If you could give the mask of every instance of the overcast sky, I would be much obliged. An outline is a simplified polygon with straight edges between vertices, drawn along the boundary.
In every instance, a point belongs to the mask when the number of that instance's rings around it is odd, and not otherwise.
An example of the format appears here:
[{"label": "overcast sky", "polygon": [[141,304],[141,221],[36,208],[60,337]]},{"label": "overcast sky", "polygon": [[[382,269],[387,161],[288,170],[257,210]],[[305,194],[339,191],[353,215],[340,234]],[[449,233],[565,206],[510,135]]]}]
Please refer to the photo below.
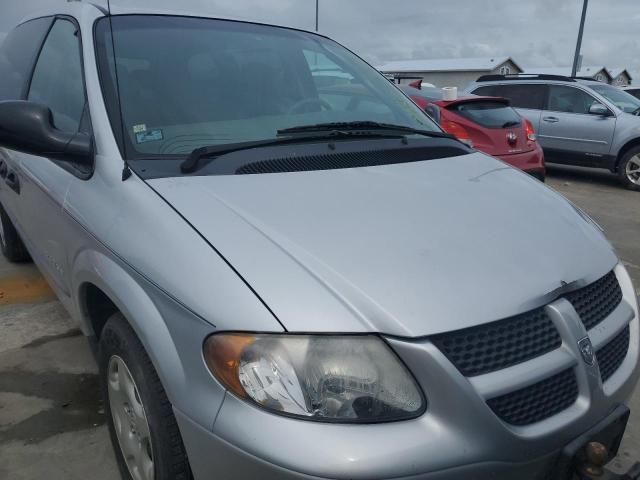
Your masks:
[{"label": "overcast sky", "polygon": [[[320,0],[320,32],[330,36],[354,50],[376,66],[390,60],[481,56],[512,56],[522,67],[571,65],[583,0]],[[627,67],[640,83],[640,39],[636,33],[640,17],[640,0],[590,0],[583,45],[584,65],[606,65],[610,67]],[[152,0],[155,5],[177,6],[194,5],[203,7],[210,15],[231,16],[314,29],[315,0]],[[44,5],[67,0],[0,0],[0,38],[21,18]],[[132,5],[143,0],[111,0],[112,4]]]}]

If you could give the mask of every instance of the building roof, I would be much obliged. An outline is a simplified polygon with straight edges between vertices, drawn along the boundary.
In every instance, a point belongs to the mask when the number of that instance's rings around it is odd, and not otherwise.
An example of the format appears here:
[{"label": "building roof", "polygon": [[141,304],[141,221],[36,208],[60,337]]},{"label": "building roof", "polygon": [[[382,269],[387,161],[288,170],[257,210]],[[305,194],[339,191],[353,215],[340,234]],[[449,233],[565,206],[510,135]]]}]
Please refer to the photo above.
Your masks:
[{"label": "building roof", "polygon": [[612,79],[616,79],[619,75],[626,74],[631,81],[632,77],[629,72],[626,68],[618,67],[607,68],[608,73],[611,75]]},{"label": "building roof", "polygon": [[378,67],[378,70],[385,72],[393,72],[397,73],[406,72],[439,72],[462,71],[468,71],[489,72],[508,61],[511,61],[517,68],[522,69],[509,57],[475,57],[471,58],[424,59],[392,61]]},{"label": "building roof", "polygon": [[[559,75],[566,76],[571,76],[572,71],[572,67],[528,67],[524,73],[533,74]],[[604,66],[582,66],[581,70],[578,71],[576,76],[583,77],[595,77],[598,73],[602,72],[607,75],[612,79],[611,75]]]}]

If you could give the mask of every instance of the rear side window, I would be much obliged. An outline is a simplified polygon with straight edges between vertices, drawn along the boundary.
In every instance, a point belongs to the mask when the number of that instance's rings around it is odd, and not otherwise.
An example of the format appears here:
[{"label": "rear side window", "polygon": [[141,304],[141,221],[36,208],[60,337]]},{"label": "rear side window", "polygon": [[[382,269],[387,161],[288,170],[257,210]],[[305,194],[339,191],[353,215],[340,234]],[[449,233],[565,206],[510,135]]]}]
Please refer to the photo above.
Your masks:
[{"label": "rear side window", "polygon": [[634,96],[635,97],[640,99],[640,89],[627,89],[629,90],[624,90],[628,93]]},{"label": "rear side window", "polygon": [[31,71],[43,39],[51,23],[51,18],[40,18],[23,23],[12,30],[0,45],[0,101],[24,99]]},{"label": "rear side window", "polygon": [[521,122],[521,118],[514,109],[504,103],[487,101],[488,102],[473,102],[460,104],[456,105],[450,109],[459,115],[480,125],[487,128],[504,128],[518,126]]},{"label": "rear side window", "polygon": [[477,95],[496,96],[508,98],[510,100],[513,107],[520,108],[542,110],[544,107],[546,96],[546,86],[535,84],[514,84],[512,85],[492,85],[478,88],[473,92]]},{"label": "rear side window", "polygon": [[72,22],[58,19],[54,24],[43,46],[34,71],[28,96],[28,100],[48,106],[52,111],[54,124],[57,129],[67,132],[77,132],[82,118],[85,105],[85,100],[80,47],[76,26]]},{"label": "rear side window", "polygon": [[497,96],[496,92],[498,86],[494,85],[490,85],[488,86],[484,86],[476,89],[471,92],[474,94],[480,96]]}]

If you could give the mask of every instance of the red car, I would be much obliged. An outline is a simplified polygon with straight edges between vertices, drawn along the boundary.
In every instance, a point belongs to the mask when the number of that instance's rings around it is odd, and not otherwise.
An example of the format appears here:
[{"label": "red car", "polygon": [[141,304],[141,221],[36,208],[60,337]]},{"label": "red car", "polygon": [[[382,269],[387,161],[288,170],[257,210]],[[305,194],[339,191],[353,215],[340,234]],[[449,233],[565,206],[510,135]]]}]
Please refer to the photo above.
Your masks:
[{"label": "red car", "polygon": [[505,98],[469,95],[450,101],[442,100],[442,91],[435,88],[420,89],[410,86],[402,86],[401,89],[417,104],[438,121],[442,129],[478,150],[498,158],[515,167],[519,168],[544,182],[545,176],[545,167],[543,150],[537,141],[532,124],[526,119],[520,116],[510,105],[510,101]]}]

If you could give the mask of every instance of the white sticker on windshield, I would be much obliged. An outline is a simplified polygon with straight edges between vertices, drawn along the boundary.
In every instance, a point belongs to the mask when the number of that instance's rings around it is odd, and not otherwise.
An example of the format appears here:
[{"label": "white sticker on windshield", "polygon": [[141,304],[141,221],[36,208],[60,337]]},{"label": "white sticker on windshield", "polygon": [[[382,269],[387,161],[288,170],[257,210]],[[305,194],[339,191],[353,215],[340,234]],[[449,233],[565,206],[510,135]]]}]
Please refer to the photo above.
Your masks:
[{"label": "white sticker on windshield", "polygon": [[136,143],[139,144],[148,142],[153,141],[158,141],[163,139],[163,133],[161,129],[155,129],[153,130],[145,131],[136,133]]},{"label": "white sticker on windshield", "polygon": [[139,124],[133,126],[133,130],[134,134],[140,133],[141,132],[145,132],[147,129],[145,124]]}]

